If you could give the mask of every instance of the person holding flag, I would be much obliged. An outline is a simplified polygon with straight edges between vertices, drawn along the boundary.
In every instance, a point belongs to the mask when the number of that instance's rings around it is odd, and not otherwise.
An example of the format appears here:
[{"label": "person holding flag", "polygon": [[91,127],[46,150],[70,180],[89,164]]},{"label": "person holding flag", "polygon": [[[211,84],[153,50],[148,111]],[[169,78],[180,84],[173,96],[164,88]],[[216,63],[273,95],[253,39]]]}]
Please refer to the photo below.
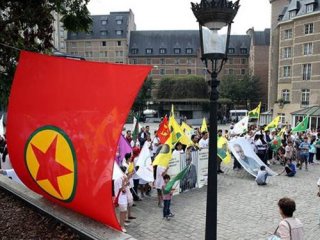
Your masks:
[{"label": "person holding flag", "polygon": [[175,189],[173,188],[170,189],[170,191],[166,191],[166,186],[169,182],[170,180],[170,176],[167,174],[166,173],[163,177],[164,183],[162,187],[163,197],[163,218],[167,220],[168,222],[170,219],[170,217],[174,217],[174,216],[173,212],[172,214],[170,208],[172,196]]}]

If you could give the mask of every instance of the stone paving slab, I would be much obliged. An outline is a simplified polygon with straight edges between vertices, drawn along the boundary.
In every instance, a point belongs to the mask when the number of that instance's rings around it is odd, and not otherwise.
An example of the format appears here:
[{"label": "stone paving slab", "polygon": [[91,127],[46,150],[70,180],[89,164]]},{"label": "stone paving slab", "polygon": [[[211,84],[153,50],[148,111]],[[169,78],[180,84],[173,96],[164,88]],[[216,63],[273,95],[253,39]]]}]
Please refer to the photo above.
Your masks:
[{"label": "stone paving slab", "polygon": [[[316,196],[318,189],[316,183],[320,175],[320,164],[309,166],[309,171],[302,170],[298,170],[297,175],[292,178],[284,176],[276,176],[269,179],[268,185],[264,186],[258,186],[255,182],[253,177],[248,174],[244,170],[236,171],[232,170],[232,164],[224,167],[225,174],[218,174],[218,240],[253,240],[266,239],[268,235],[274,231],[281,219],[277,205],[279,199],[286,196],[292,198],[296,201],[297,209],[294,215],[304,223],[305,239],[315,240],[320,238],[320,226],[318,225],[320,210],[319,202],[320,198]],[[126,227],[128,233],[137,239],[145,240],[158,239],[170,239],[174,240],[191,239],[197,240],[204,239],[205,224],[206,192],[206,187],[192,190],[173,197],[173,201],[171,209],[176,215],[171,221],[162,220],[162,209],[157,206],[156,192],[154,190],[153,196],[136,203],[137,207],[133,207],[133,215],[139,217],[132,222],[130,226]],[[283,167],[279,165],[274,165],[270,167],[279,173]]]}]

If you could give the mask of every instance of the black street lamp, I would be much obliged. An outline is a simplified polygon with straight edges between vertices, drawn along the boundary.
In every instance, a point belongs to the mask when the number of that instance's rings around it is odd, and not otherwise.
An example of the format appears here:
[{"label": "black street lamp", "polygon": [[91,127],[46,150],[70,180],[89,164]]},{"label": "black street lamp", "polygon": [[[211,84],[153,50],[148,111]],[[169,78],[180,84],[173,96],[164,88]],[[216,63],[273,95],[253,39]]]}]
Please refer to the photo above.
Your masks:
[{"label": "black street lamp", "polygon": [[[211,77],[209,82],[210,90],[210,96],[209,143],[208,179],[207,194],[206,224],[205,239],[208,240],[213,240],[217,239],[217,157],[217,101],[219,97],[219,93],[217,89],[220,83],[217,77],[227,59],[227,53],[229,44],[231,25],[239,7],[239,0],[235,2],[224,0],[201,0],[201,3],[191,3],[193,12],[199,24],[201,51],[201,59],[205,64],[207,70]],[[227,27],[227,31],[223,35],[224,27]]]}]

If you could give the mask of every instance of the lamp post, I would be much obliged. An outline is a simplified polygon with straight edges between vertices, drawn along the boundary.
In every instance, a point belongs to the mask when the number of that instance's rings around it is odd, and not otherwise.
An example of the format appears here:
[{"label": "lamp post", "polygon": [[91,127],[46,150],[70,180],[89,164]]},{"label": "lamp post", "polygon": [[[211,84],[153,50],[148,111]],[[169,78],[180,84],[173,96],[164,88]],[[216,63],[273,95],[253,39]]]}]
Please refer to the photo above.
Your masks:
[{"label": "lamp post", "polygon": [[[235,2],[224,0],[201,0],[201,3],[191,3],[193,13],[199,23],[199,27],[201,51],[201,59],[205,64],[208,73],[210,74],[211,78],[208,83],[209,84],[210,98],[210,116],[209,123],[210,127],[209,132],[209,150],[208,173],[207,200],[205,240],[212,240],[217,239],[217,157],[217,109],[219,94],[218,90],[219,82],[217,77],[227,59],[227,53],[229,44],[231,25],[239,7],[239,0]],[[227,31],[223,34],[226,29]]]}]

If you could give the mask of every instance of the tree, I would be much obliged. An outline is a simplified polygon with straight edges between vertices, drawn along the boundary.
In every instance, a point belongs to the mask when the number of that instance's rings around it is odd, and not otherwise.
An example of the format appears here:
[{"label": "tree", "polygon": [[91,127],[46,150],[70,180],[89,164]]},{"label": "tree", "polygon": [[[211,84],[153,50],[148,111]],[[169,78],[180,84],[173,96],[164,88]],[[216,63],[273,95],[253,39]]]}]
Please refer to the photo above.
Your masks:
[{"label": "tree", "polygon": [[66,30],[77,32],[80,31],[88,31],[91,21],[87,7],[88,0],[11,0],[7,1],[0,1],[0,89],[0,107],[6,109],[10,90],[16,65],[18,61],[19,49],[37,52],[50,53],[53,46],[52,42],[53,24],[54,20],[53,13],[56,12],[63,16],[62,21]]},{"label": "tree", "polygon": [[221,98],[227,99],[231,99],[232,104],[238,103],[236,104],[244,104],[246,105],[251,102],[255,102],[259,101],[260,97],[259,78],[255,76],[247,75],[242,76],[239,78],[238,76],[232,75],[228,75],[223,78],[220,84],[219,89]]},{"label": "tree", "polygon": [[163,78],[160,82],[158,91],[157,98],[162,99],[185,99],[190,98],[207,99],[209,95],[208,94],[208,85],[205,81],[203,77],[199,76],[194,76],[181,76],[175,77],[177,76],[167,77]]}]

